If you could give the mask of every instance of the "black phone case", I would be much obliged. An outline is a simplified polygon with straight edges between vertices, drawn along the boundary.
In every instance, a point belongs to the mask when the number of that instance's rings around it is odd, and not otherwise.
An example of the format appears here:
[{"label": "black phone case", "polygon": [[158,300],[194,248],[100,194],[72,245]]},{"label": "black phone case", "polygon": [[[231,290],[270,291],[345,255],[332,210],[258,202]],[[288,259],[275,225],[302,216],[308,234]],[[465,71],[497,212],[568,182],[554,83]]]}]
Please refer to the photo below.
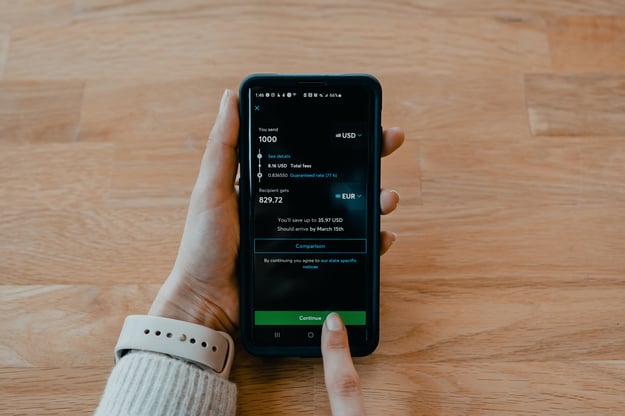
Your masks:
[{"label": "black phone case", "polygon": [[[379,195],[380,183],[380,166],[382,135],[381,117],[382,101],[382,91],[379,81],[370,74],[252,74],[245,78],[240,85],[239,96],[240,129],[239,138],[239,160],[243,162],[247,157],[248,145],[247,141],[249,116],[248,111],[249,98],[246,91],[255,86],[274,87],[300,86],[304,85],[315,86],[347,86],[354,85],[365,86],[371,89],[374,99],[374,137],[374,153],[372,189],[379,190],[371,195]],[[240,289],[240,314],[242,341],[245,349],[251,354],[259,356],[285,356],[318,357],[322,354],[319,346],[284,347],[280,346],[259,346],[253,342],[253,291],[250,270],[252,244],[248,226],[252,220],[250,209],[251,201],[247,198],[249,185],[248,180],[249,175],[247,163],[240,164],[240,184],[239,203],[240,225],[239,277]],[[368,339],[366,343],[361,345],[355,344],[350,339],[350,348],[352,356],[363,356],[371,354],[377,347],[379,340],[379,255],[374,255],[372,259],[373,274],[371,312],[371,321],[367,327]],[[374,235],[371,242],[373,253],[379,253],[380,216],[379,201],[375,200],[371,205],[373,212],[372,227]]]}]

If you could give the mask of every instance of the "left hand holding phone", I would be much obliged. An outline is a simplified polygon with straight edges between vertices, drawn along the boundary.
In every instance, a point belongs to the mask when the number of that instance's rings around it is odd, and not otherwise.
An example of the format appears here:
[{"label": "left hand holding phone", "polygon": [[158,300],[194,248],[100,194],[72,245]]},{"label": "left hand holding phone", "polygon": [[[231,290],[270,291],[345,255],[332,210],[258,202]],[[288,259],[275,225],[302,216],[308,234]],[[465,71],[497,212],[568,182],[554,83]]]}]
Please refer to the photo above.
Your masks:
[{"label": "left hand holding phone", "polygon": [[[216,120],[209,136],[197,179],[191,195],[184,231],[176,260],[173,269],[161,288],[150,309],[149,314],[200,324],[210,328],[235,334],[239,323],[239,292],[236,271],[236,262],[239,245],[239,226],[236,179],[237,165],[237,150],[239,127],[238,97],[232,90],[225,90]],[[323,327],[322,344],[326,382],[332,409],[334,414],[362,414],[364,410],[358,377],[350,357],[345,328],[337,314],[330,314]],[[382,156],[389,155],[404,142],[404,132],[397,127],[384,131]],[[399,201],[398,192],[383,189],[380,193],[381,212],[386,215],[395,209]],[[383,255],[390,247],[397,236],[392,232],[382,231],[380,237],[380,250]]]},{"label": "left hand holding phone", "polygon": [[237,330],[239,319],[239,293],[236,272],[236,261],[239,243],[239,227],[237,193],[235,186],[238,159],[237,152],[239,122],[237,94],[227,89],[223,95],[216,120],[209,136],[197,179],[191,195],[186,221],[177,257],[171,273],[161,288],[150,309],[149,314],[200,324],[210,328],[234,334]]}]

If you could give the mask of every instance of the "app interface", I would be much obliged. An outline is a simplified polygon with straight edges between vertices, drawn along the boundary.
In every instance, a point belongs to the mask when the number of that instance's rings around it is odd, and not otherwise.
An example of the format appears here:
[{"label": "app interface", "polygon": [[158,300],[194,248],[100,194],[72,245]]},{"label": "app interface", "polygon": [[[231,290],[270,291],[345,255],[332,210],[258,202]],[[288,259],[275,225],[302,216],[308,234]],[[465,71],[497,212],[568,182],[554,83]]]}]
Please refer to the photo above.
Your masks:
[{"label": "app interface", "polygon": [[368,307],[371,301],[373,278],[370,243],[372,234],[370,199],[378,195],[371,189],[371,180],[375,174],[372,159],[373,122],[372,97],[368,89],[356,86],[335,88],[327,86],[314,88],[250,88],[249,93],[249,169],[251,225],[254,337],[259,344],[282,345],[309,343],[318,345],[321,326],[330,311],[338,311],[348,327],[351,337],[365,338]]}]

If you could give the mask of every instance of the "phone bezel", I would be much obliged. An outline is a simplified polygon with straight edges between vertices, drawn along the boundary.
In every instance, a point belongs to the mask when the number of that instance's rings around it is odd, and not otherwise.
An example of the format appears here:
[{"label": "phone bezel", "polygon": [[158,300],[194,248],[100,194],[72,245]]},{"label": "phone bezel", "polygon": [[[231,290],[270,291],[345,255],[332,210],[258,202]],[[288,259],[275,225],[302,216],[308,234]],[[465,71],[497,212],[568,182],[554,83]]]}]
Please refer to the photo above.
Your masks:
[{"label": "phone bezel", "polygon": [[329,86],[360,86],[370,89],[373,98],[372,103],[373,135],[372,146],[373,150],[371,164],[373,168],[371,179],[372,200],[369,206],[372,211],[371,222],[372,232],[371,245],[373,254],[371,258],[372,271],[370,317],[367,323],[368,338],[366,343],[358,344],[350,340],[351,353],[355,356],[364,356],[373,352],[379,343],[379,253],[379,247],[380,213],[379,200],[372,195],[379,195],[380,183],[380,166],[382,135],[381,119],[382,101],[381,85],[376,78],[368,74],[254,74],[247,77],[242,81],[239,92],[240,131],[239,140],[240,178],[239,205],[241,239],[239,255],[240,297],[240,313],[242,340],[246,350],[252,354],[262,356],[320,356],[321,352],[319,346],[272,346],[258,345],[253,342],[254,321],[253,316],[253,282],[250,274],[251,262],[253,258],[251,251],[251,239],[248,225],[252,222],[249,197],[250,193],[248,153],[249,147],[249,100],[248,91],[255,87],[300,87],[304,85]]}]

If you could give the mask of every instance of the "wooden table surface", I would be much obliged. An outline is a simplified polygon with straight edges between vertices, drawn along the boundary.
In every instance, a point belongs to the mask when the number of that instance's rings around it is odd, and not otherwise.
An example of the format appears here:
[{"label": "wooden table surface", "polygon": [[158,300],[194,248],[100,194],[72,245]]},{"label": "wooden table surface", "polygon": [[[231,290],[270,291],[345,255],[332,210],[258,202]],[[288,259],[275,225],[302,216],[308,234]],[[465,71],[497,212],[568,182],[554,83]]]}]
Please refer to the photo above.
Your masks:
[{"label": "wooden table surface", "polygon": [[[463,415],[622,415],[625,411],[625,3],[621,0],[545,0],[277,1],[0,0],[0,414],[89,414],[95,408],[112,365],[112,351],[125,315],[145,312],[173,263],[200,157],[224,87],[236,88],[244,75],[254,72],[371,72],[382,81],[384,92],[383,124],[404,126],[408,139],[400,151],[383,161],[383,184],[401,192],[401,207],[382,224],[400,235],[393,249],[382,258],[381,343],[375,354],[356,360],[370,414]],[[238,347],[233,378],[239,386],[239,414],[329,414],[321,364],[317,359],[259,359]]]}]

